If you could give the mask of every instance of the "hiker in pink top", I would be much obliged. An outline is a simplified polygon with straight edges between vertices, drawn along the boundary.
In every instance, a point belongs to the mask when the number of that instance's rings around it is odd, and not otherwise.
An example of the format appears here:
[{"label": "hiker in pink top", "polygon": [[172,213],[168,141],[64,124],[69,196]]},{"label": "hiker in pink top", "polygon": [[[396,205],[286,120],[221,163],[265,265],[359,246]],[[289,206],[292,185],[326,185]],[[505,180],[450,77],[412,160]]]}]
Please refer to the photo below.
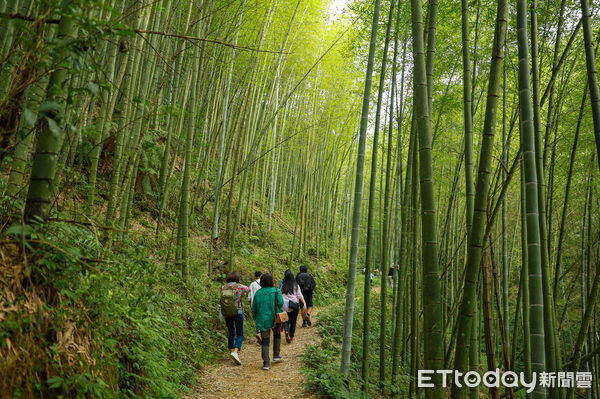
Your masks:
[{"label": "hiker in pink top", "polygon": [[296,329],[297,319],[301,305],[306,308],[305,302],[300,288],[296,281],[294,274],[289,269],[285,271],[283,282],[282,281],[281,290],[284,301],[283,310],[287,312],[289,317],[288,321],[284,323],[285,334],[287,343],[291,343],[293,341]]}]

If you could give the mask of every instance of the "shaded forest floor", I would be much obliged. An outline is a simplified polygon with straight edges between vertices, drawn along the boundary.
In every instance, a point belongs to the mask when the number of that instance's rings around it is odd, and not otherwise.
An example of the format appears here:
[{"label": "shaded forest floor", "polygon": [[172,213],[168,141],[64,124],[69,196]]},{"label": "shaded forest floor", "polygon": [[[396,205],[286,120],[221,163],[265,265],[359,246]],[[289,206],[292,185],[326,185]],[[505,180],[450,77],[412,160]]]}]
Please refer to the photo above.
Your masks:
[{"label": "shaded forest floor", "polygon": [[[245,339],[240,356],[243,365],[236,365],[225,352],[212,368],[208,368],[200,377],[199,383],[187,399],[256,398],[274,399],[279,398],[316,398],[317,396],[306,391],[306,378],[301,369],[304,365],[303,357],[307,345],[320,344],[321,338],[316,327],[318,317],[315,309],[313,313],[313,327],[301,328],[301,318],[299,317],[294,341],[290,344],[285,343],[285,337],[282,333],[281,353],[284,361],[277,363],[272,363],[269,371],[262,370],[262,364],[261,349],[256,341],[253,326],[245,329]],[[272,356],[272,342],[270,355]]]}]

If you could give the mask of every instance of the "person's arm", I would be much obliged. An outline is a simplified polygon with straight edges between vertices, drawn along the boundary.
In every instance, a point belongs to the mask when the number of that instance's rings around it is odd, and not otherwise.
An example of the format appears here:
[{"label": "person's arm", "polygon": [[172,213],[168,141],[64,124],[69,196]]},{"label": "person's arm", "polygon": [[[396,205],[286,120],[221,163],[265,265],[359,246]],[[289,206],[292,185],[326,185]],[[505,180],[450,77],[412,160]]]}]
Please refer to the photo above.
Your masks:
[{"label": "person's arm", "polygon": [[306,303],[303,295],[299,286],[296,286],[297,296],[299,298],[303,305],[302,307],[306,309]]},{"label": "person's arm", "polygon": [[278,313],[281,313],[283,310],[283,306],[284,300],[280,290],[277,290],[276,295],[278,295],[277,299],[278,303],[277,302],[278,308]]}]

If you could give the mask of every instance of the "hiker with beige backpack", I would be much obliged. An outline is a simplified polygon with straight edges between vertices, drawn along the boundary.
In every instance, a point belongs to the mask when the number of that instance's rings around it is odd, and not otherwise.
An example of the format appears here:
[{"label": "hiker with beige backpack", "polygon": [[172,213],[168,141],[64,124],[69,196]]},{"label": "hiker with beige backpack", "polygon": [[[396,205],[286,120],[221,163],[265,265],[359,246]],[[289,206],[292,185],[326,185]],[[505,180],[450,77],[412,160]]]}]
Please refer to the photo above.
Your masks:
[{"label": "hiker with beige backpack", "polygon": [[241,349],[244,336],[244,317],[242,303],[241,299],[243,294],[250,292],[250,288],[239,283],[240,277],[238,272],[232,271],[226,275],[227,284],[221,287],[220,292],[220,301],[221,313],[225,319],[228,331],[228,347],[230,351],[230,356],[233,361],[239,365],[242,364],[238,354]]}]

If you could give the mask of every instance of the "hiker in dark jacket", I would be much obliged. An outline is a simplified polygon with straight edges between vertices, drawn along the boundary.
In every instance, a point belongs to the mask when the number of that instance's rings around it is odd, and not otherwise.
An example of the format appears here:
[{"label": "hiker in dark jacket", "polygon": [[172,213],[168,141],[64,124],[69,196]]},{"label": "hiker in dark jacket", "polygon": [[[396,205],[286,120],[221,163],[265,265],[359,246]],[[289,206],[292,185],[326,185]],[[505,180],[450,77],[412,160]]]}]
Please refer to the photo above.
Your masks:
[{"label": "hiker in dark jacket", "polygon": [[303,319],[303,323],[302,327],[311,326],[312,324],[310,317],[311,312],[313,307],[313,292],[316,286],[316,283],[312,275],[307,272],[308,269],[306,265],[302,265],[300,268],[300,272],[296,277],[296,282],[300,287],[306,306],[306,315]]},{"label": "hiker in dark jacket", "polygon": [[269,370],[270,366],[269,350],[270,342],[270,333],[273,329],[273,362],[278,362],[282,360],[280,353],[281,337],[281,330],[280,325],[275,324],[275,312],[280,313],[283,311],[283,305],[284,301],[280,290],[273,287],[274,283],[272,274],[266,273],[261,276],[260,282],[261,288],[256,293],[253,298],[252,305],[252,314],[262,338],[262,348],[263,370]]}]

